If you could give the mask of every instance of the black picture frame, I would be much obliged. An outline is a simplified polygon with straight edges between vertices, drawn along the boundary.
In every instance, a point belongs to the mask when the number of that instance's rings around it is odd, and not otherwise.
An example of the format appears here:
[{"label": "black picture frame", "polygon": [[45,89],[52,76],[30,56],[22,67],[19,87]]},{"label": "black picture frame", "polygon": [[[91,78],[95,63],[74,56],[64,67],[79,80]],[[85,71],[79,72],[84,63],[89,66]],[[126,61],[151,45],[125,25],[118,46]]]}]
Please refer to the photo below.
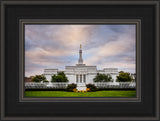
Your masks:
[{"label": "black picture frame", "polygon": [[[1,120],[71,120],[144,120],[159,120],[159,6],[160,0],[127,1],[116,0],[110,1],[106,0],[102,1],[95,0],[91,1],[77,1],[79,0],[71,1],[67,0],[63,1],[33,1],[29,0],[25,1],[3,0],[1,3]],[[19,89],[22,79],[22,69],[20,65],[23,63],[20,55],[22,54],[21,49],[20,34],[21,29],[19,28],[22,21],[28,19],[75,19],[79,20],[81,19],[85,20],[90,19],[107,19],[111,20],[120,19],[134,19],[139,20],[141,26],[140,33],[141,43],[140,41],[138,54],[141,62],[138,66],[140,70],[141,83],[140,88],[141,92],[139,100],[135,101],[121,101],[119,100],[103,101],[97,98],[95,102],[90,100],[84,101],[81,100],[76,102],[75,100],[70,98],[69,101],[49,101],[43,100],[35,101],[31,100],[23,101],[20,96],[21,87]]]}]

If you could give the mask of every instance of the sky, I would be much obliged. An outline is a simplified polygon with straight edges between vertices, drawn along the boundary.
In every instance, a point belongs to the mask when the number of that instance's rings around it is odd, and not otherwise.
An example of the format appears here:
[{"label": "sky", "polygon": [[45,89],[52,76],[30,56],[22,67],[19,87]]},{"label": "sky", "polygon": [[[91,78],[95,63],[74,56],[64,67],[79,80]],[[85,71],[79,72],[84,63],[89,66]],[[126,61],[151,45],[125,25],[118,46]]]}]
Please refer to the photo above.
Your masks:
[{"label": "sky", "polygon": [[110,25],[38,25],[25,25],[25,76],[30,77],[28,76],[43,74],[45,69],[50,69],[57,68],[60,70],[64,70],[66,66],[75,66],[78,62],[80,43],[82,46],[82,53],[83,63],[90,66],[97,66],[98,71],[104,68],[118,68],[118,71],[123,71],[133,73],[135,73],[136,68],[136,25],[116,25],[118,24]]}]

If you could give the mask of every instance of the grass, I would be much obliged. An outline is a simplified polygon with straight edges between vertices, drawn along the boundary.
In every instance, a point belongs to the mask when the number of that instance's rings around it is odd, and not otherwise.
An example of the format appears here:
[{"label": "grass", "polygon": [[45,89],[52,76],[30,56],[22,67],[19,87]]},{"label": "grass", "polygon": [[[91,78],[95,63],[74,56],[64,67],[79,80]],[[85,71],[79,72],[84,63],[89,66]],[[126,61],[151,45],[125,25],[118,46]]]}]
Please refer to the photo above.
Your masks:
[{"label": "grass", "polygon": [[25,96],[28,97],[136,97],[136,92],[135,90],[131,90],[121,91],[114,90],[112,91],[104,91],[88,92],[75,92],[59,91],[25,91]]}]

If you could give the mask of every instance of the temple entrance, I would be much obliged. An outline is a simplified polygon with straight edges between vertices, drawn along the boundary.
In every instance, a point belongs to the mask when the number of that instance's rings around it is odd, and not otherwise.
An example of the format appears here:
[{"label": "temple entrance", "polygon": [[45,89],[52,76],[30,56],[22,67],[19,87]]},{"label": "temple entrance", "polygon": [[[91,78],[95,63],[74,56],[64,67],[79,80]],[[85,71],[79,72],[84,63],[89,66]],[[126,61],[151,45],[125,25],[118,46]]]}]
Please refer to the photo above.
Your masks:
[{"label": "temple entrance", "polygon": [[77,86],[77,90],[86,90],[86,75],[84,74],[76,74],[76,80]]},{"label": "temple entrance", "polygon": [[86,83],[86,75],[84,74],[76,74],[76,83]]}]

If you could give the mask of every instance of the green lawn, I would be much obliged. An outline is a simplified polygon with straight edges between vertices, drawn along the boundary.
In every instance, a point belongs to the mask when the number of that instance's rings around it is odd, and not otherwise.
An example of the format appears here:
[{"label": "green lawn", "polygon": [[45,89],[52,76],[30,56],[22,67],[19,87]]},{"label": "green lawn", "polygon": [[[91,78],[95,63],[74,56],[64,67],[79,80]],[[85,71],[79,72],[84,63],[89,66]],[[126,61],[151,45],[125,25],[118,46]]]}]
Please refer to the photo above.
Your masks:
[{"label": "green lawn", "polygon": [[25,91],[25,96],[28,97],[135,97],[136,95],[136,91],[130,90],[129,92],[128,90],[124,91],[115,90],[113,91],[104,91],[88,92],[75,92],[59,91]]}]

